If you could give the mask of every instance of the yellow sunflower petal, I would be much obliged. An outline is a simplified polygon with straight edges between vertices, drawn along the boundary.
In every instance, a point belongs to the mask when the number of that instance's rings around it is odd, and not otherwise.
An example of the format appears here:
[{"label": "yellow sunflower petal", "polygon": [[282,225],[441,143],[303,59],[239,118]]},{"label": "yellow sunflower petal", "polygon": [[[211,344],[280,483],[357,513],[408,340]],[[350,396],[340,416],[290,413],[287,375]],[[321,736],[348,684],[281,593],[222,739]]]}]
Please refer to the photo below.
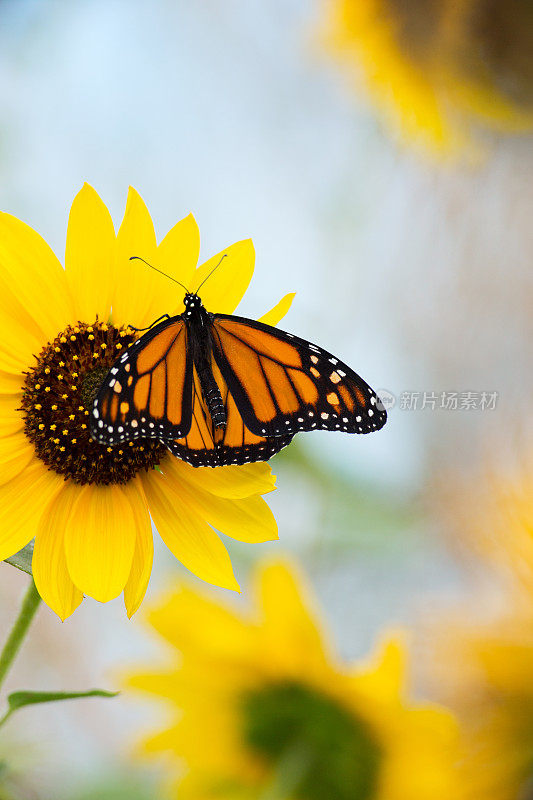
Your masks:
[{"label": "yellow sunflower petal", "polygon": [[170,699],[175,699],[177,695],[177,685],[175,671],[162,671],[155,673],[152,668],[152,671],[145,673],[136,672],[132,674],[128,673],[122,676],[121,683],[129,687],[133,688],[162,697]]},{"label": "yellow sunflower petal", "polygon": [[112,282],[115,241],[115,231],[109,211],[97,193],[89,184],[85,183],[74,199],[70,212],[67,233],[65,263],[67,279],[76,303],[76,313],[75,320],[93,321],[97,315],[101,321],[107,321],[110,313],[113,286]]},{"label": "yellow sunflower petal", "polygon": [[497,130],[503,132],[523,132],[531,129],[533,122],[533,116],[531,112],[522,109],[503,95],[495,85],[476,83],[450,75],[448,88],[451,99],[460,107],[485,120]]},{"label": "yellow sunflower petal", "polygon": [[64,484],[62,478],[54,472],[48,470],[40,460],[35,458],[26,468],[10,481],[0,486],[0,507],[2,511],[2,525],[0,529],[0,561],[14,554],[24,547],[36,534],[43,512],[47,506],[59,492]]},{"label": "yellow sunflower petal", "polygon": [[[253,496],[238,500],[229,500],[221,498],[209,497],[206,492],[204,513],[207,521],[218,530],[231,538],[248,543],[260,543],[279,539],[278,528],[274,515],[265,500],[259,496]],[[193,495],[196,502],[201,509],[202,504],[198,495]]]},{"label": "yellow sunflower petal", "polygon": [[160,473],[154,470],[142,476],[143,482],[152,518],[161,537],[167,546],[179,561],[194,574],[209,583],[228,589],[239,590],[232,568],[230,559],[226,549],[218,536],[183,500],[178,489]]},{"label": "yellow sunflower petal", "polygon": [[10,395],[0,395],[0,431],[2,436],[8,436],[22,430],[23,426],[23,419],[22,412],[16,409],[20,409],[22,397],[21,395],[12,394]]},{"label": "yellow sunflower petal", "polygon": [[196,486],[192,491],[182,483],[180,492],[186,499],[188,504],[211,525],[219,531],[230,537],[243,542],[252,543],[259,543],[278,539],[278,530],[276,521],[268,505],[260,496],[256,495],[241,499],[228,499],[215,496],[203,491]]},{"label": "yellow sunflower petal", "polygon": [[136,535],[135,546],[131,569],[124,591],[124,601],[128,617],[132,617],[139,607],[145,595],[151,572],[153,560],[153,539],[151,522],[142,488],[142,483],[136,481],[127,487],[136,523]]},{"label": "yellow sunflower petal", "polygon": [[135,543],[136,522],[128,496],[122,487],[116,485],[104,486],[87,485],[79,488],[78,496],[67,521],[65,533],[65,547],[68,570],[73,582],[81,591],[102,602],[110,600],[118,595],[124,588],[131,570]]},{"label": "yellow sunflower petal", "polygon": [[22,374],[23,370],[27,368],[30,363],[31,353],[28,353],[28,357],[24,361],[6,346],[0,345],[0,370],[17,376],[21,386],[24,378]]},{"label": "yellow sunflower petal", "polygon": [[229,465],[215,468],[195,468],[183,461],[175,458],[170,455],[162,462],[161,467],[164,473],[169,472],[181,480],[185,480],[194,487],[227,499],[241,499],[256,494],[265,494],[274,490],[276,479],[267,463],[261,462],[239,466]]},{"label": "yellow sunflower petal", "polygon": [[281,562],[276,562],[264,567],[258,574],[259,581],[257,589],[264,615],[263,631],[270,650],[274,653],[287,669],[306,670],[310,676],[314,667],[318,667],[318,671],[322,670],[326,662],[325,641],[317,622],[318,614],[315,608],[311,613],[311,600],[302,578],[298,578],[296,570]]},{"label": "yellow sunflower petal", "polygon": [[[169,276],[190,289],[192,278],[197,266],[200,248],[200,234],[194,215],[190,214],[177,223],[167,234],[157,248],[157,264],[153,264]],[[183,294],[177,285],[175,289],[180,302],[172,304],[172,308],[180,307]],[[166,289],[167,298],[172,288],[167,278]]]},{"label": "yellow sunflower petal", "polygon": [[362,77],[374,102],[383,113],[386,123],[396,129],[400,126],[404,139],[417,141],[422,137],[427,138],[429,146],[436,151],[446,151],[452,147],[456,137],[456,133],[448,120],[433,82],[433,76],[404,55],[397,33],[395,22],[385,10],[382,3],[374,1],[356,3],[342,0],[329,6],[328,42],[334,53],[347,64],[358,86]]},{"label": "yellow sunflower petal", "polygon": [[22,380],[23,376],[13,373],[9,373],[0,371],[0,394],[5,395],[16,395],[20,398],[21,394]]},{"label": "yellow sunflower petal", "polygon": [[22,471],[31,461],[34,455],[34,449],[30,442],[22,430],[7,436],[0,436],[0,484],[8,482]]},{"label": "yellow sunflower petal", "polygon": [[259,321],[268,325],[275,326],[283,319],[290,309],[296,293],[292,292],[287,294],[269,311],[259,318]]},{"label": "yellow sunflower petal", "polygon": [[254,495],[240,499],[228,499],[211,494],[194,477],[192,485],[184,482],[182,464],[179,459],[171,458],[164,462],[163,470],[165,474],[194,511],[222,533],[244,542],[257,543],[278,539],[277,523],[269,507],[260,496]]},{"label": "yellow sunflower petal", "polygon": [[369,695],[380,698],[388,702],[398,701],[401,697],[404,688],[406,671],[406,656],[405,637],[400,633],[394,634],[390,632],[380,640],[374,652],[365,663],[359,662],[352,675],[355,685]]},{"label": "yellow sunflower petal", "polygon": [[35,363],[34,355],[39,353],[44,343],[43,335],[25,312],[21,317],[17,313],[19,309],[10,292],[0,279],[0,369],[17,375],[21,385],[23,378],[22,372]]},{"label": "yellow sunflower petal", "polygon": [[[248,620],[243,619],[231,606],[221,603],[219,598],[206,592],[200,592],[189,583],[180,583],[179,590],[175,590],[155,606],[149,609],[148,618],[151,625],[163,638],[183,652],[198,648],[198,657],[208,663],[208,670],[215,659],[243,660],[246,668],[251,650],[255,643]],[[219,673],[212,675],[212,681],[229,680],[229,675],[225,678]],[[176,686],[175,693],[183,694],[183,688]],[[194,664],[198,668],[198,658]]]},{"label": "yellow sunflower petal", "polygon": [[[124,217],[117,236],[116,249],[116,283],[112,301],[112,318],[115,323],[122,324],[128,323],[137,327],[148,326],[158,316],[166,312],[164,300],[168,303],[169,281],[155,272],[138,260],[130,261],[130,257],[138,255],[156,267],[156,238],[153,223],[147,208],[139,194],[130,186]],[[159,310],[155,313],[154,304]]]},{"label": "yellow sunflower petal", "polygon": [[22,320],[31,317],[27,328],[36,334],[35,324],[40,329],[46,342],[51,339],[74,318],[74,306],[67,284],[65,273],[56,256],[41,236],[29,226],[11,215],[3,213],[0,216],[0,274],[3,287],[7,293],[7,298]]},{"label": "yellow sunflower petal", "polygon": [[247,238],[228,247],[200,266],[194,275],[193,284],[193,289],[197,290],[202,282],[207,278],[212,270],[221,262],[202,288],[200,294],[204,306],[211,312],[232,314],[240,302],[246,291],[253,275],[255,260],[255,253],[252,240]]},{"label": "yellow sunflower petal", "polygon": [[[175,751],[176,747],[175,743],[177,727],[173,727],[164,731],[155,733],[145,738],[138,748],[139,755],[146,755],[168,751]],[[208,798],[203,798],[200,800],[208,800]]]},{"label": "yellow sunflower petal", "polygon": [[0,261],[0,339],[3,352],[8,353],[18,360],[21,365],[20,372],[34,361],[34,354],[37,355],[45,342],[43,332],[31,315],[19,302],[2,271],[2,265]]},{"label": "yellow sunflower petal", "polygon": [[[263,609],[265,618],[274,626],[283,620],[296,630],[304,621],[306,626],[311,622],[312,626],[316,627],[311,617],[304,599],[309,593],[304,586],[302,577],[297,575],[296,569],[281,561],[275,561],[271,563],[265,562],[256,574],[256,593],[259,599],[258,605]],[[289,620],[289,611],[293,618]]]},{"label": "yellow sunflower petal", "polygon": [[[242,714],[237,704],[232,708],[230,704],[224,706],[220,701],[220,694],[211,695],[207,693],[197,701],[193,714],[188,714],[186,709],[174,732],[174,751],[177,756],[182,758],[189,768],[188,777],[194,773],[199,774],[196,782],[196,791],[190,793],[191,786],[187,783],[187,789],[181,781],[176,797],[212,800],[218,795],[212,792],[213,783],[224,783],[228,786],[244,786],[251,776],[258,778],[258,764],[256,759],[250,759],[250,752],[244,748],[240,733]],[[260,797],[261,793],[251,783],[248,793],[241,793],[240,798]],[[273,797],[293,800],[296,795],[276,792]],[[241,691],[246,682],[242,678],[236,689]],[[231,787],[225,798],[235,798]],[[206,748],[206,742],[215,742],[216,746]],[[309,798],[308,794],[297,797]]]},{"label": "yellow sunflower petal", "polygon": [[46,604],[64,621],[80,604],[83,598],[82,592],[72,582],[67,567],[64,545],[64,532],[80,487],[73,483],[65,483],[59,494],[48,506],[41,519],[36,537],[32,563],[33,576],[39,593]]}]

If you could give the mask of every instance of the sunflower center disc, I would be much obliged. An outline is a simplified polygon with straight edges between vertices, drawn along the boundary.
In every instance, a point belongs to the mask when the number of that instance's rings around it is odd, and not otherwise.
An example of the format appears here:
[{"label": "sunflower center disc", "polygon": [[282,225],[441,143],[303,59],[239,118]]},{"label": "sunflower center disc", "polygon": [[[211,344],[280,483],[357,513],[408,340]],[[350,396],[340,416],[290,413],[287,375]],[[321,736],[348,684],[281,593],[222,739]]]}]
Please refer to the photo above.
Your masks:
[{"label": "sunflower center disc", "polygon": [[140,440],[111,447],[98,444],[90,437],[89,409],[107,373],[122,351],[135,340],[134,333],[127,327],[120,328],[97,321],[90,325],[82,322],[67,328],[43,348],[34,367],[26,373],[23,389],[22,409],[24,413],[24,429],[38,456],[50,469],[80,484],[95,484],[126,483],[141,469],[149,470],[158,464],[166,452],[166,447],[155,439]]},{"label": "sunflower center disc", "polygon": [[351,709],[344,708],[340,702],[302,684],[289,682],[271,685],[248,693],[244,698],[244,732],[248,746],[270,766],[277,770],[278,777],[288,785],[280,786],[282,794],[303,800],[368,800],[375,795],[381,758],[381,750],[366,722],[356,716]]}]

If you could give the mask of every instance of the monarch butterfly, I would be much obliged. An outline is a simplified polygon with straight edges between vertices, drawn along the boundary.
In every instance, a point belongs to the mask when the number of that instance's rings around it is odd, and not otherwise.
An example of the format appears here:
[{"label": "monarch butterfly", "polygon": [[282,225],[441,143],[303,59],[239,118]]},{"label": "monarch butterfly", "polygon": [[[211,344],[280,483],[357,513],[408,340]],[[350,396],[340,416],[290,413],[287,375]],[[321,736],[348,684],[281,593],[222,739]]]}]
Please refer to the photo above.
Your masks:
[{"label": "monarch butterfly", "polygon": [[158,438],[175,455],[196,467],[225,465],[267,460],[289,443],[297,432],[319,429],[336,430],[351,433],[369,433],[383,427],[388,416],[379,398],[365,381],[335,356],[312,343],[258,321],[232,315],[208,313],[197,292],[185,292],[183,314],[158,320],[118,358],[103,382],[94,401],[91,419],[91,436],[102,445],[114,445],[141,438]]}]

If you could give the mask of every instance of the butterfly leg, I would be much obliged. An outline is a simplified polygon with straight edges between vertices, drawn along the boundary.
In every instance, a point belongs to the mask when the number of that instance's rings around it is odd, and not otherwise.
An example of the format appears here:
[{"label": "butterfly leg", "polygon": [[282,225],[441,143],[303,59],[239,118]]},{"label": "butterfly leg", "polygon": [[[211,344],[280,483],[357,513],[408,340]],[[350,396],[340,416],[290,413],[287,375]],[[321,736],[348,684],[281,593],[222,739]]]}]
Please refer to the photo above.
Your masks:
[{"label": "butterfly leg", "polygon": [[147,327],[143,328],[138,328],[130,324],[128,327],[132,329],[133,331],[137,332],[141,332],[149,330],[157,324],[162,321],[170,318],[170,314],[163,314],[157,319],[153,322]]}]

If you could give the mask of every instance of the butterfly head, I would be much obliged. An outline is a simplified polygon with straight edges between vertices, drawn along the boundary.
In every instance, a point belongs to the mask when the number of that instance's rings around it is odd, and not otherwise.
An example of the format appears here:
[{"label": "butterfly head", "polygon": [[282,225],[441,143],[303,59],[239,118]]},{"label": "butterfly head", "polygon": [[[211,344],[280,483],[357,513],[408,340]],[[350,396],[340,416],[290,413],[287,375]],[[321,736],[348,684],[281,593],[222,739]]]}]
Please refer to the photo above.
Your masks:
[{"label": "butterfly head", "polygon": [[202,308],[202,302],[199,296],[195,293],[187,292],[184,298],[184,303],[185,309],[184,316],[190,316],[196,311]]}]

